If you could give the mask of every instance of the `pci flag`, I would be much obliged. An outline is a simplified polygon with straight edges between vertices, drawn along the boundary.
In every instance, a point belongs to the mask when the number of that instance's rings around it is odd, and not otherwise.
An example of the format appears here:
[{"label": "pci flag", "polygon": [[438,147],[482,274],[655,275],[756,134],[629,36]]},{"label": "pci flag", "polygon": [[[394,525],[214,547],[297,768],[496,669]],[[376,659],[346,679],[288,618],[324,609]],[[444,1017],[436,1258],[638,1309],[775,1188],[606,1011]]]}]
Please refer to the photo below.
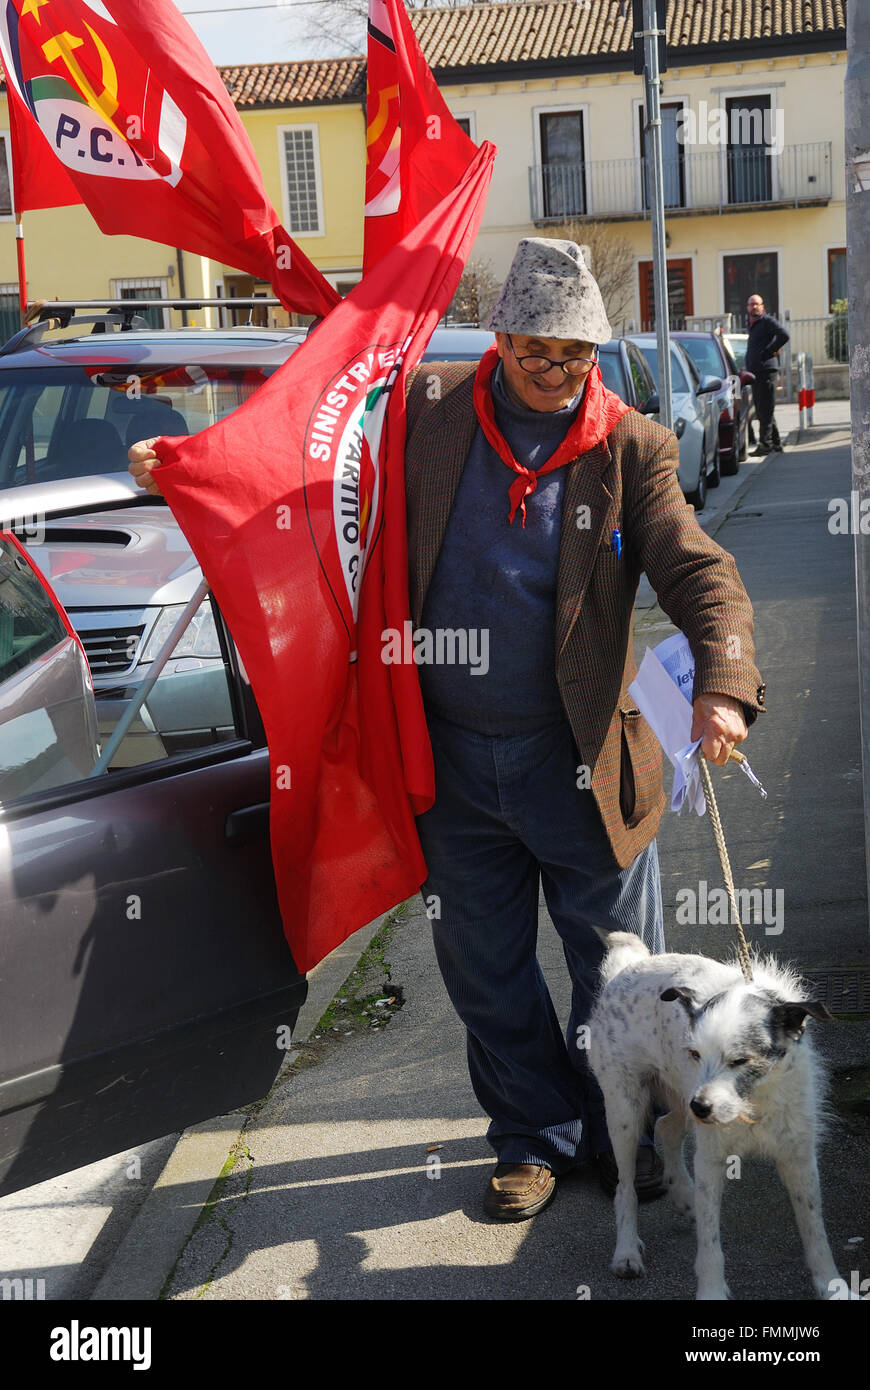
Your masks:
[{"label": "pci flag", "polygon": [[17,211],[84,203],[104,233],[133,235],[203,255],[270,282],[286,308],[324,316],[340,297],[288,236],[266,194],[250,142],[220,76],[189,26],[169,0],[0,0],[0,51],[6,75],[12,137],[13,177]]},{"label": "pci flag", "polygon": [[158,441],[160,484],[209,581],[240,650],[264,721],[270,753],[272,855],[285,930],[298,968],[308,971],[347,936],[417,890],[427,874],[413,818],[434,800],[433,768],[415,665],[389,664],[389,632],[402,634],[409,615],[404,479],[405,383],[456,288],[479,225],[496,150],[484,144],[456,188],[370,272],[247,403],[196,437]]},{"label": "pci flag", "polygon": [[367,59],[367,151],[365,205],[364,272],[369,270],[452,190],[475,155],[477,149],[448,110],[423,55],[402,0],[369,0]]}]

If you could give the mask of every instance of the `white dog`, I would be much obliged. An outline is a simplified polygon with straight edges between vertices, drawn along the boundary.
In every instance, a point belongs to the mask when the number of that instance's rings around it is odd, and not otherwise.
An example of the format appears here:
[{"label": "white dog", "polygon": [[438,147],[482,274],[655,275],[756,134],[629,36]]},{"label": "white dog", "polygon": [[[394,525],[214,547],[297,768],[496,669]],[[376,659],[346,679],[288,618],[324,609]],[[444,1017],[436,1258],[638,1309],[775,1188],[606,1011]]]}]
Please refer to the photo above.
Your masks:
[{"label": "white dog", "polygon": [[[737,963],[724,964],[696,955],[666,954],[651,956],[639,937],[628,933],[601,933],[609,947],[602,966],[602,988],[589,1022],[589,1061],[605,1096],[607,1123],[620,1176],[614,1200],[618,1237],[611,1268],[621,1278],[644,1273],[637,1227],[637,1201],[634,1185],[636,1147],[654,1095],[670,1109],[657,1123],[670,1198],[680,1214],[695,1214],[697,1233],[697,1299],[712,1300],[728,1298],[719,1232],[719,1215],[726,1161],[732,1156],[759,1154],[772,1157],[790,1197],[812,1279],[819,1297],[830,1298],[838,1276],[823,1223],[815,1145],[821,1096],[819,1065],[804,1031],[807,1016],[829,1021],[825,1005],[809,1000],[796,974],[770,960],[753,962],[753,983],[746,982]],[[694,1187],[682,1157],[684,1136],[693,1118],[695,1123]]]}]

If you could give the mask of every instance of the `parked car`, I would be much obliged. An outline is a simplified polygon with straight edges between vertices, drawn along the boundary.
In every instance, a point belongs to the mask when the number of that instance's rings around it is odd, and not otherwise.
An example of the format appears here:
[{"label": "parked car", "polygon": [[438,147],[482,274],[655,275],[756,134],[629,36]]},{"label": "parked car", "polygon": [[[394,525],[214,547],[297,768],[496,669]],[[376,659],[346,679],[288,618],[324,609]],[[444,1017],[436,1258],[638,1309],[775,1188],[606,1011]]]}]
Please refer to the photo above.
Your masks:
[{"label": "parked car", "polygon": [[682,331],[673,333],[673,338],[684,348],[702,376],[708,374],[723,378],[723,387],[715,399],[719,410],[719,443],[721,471],[726,475],[735,474],[748,453],[749,439],[749,422],[755,412],[752,396],[752,383],[755,379],[750,371],[741,371],[723,337],[715,332],[694,332]]},{"label": "parked car", "polygon": [[[705,506],[708,487],[718,486],[720,479],[719,452],[719,417],[714,398],[722,386],[722,378],[712,375],[701,378],[680,344],[671,340],[671,375],[674,430],[679,441],[680,460],[678,474],[681,487],[688,501],[699,511]],[[653,334],[631,335],[630,340],[643,354],[658,388],[658,342]]]},{"label": "parked car", "polygon": [[479,360],[483,354],[495,341],[495,335],[488,330],[463,326],[436,327],[421,361],[458,361]]},{"label": "parked car", "polygon": [[722,377],[723,387],[716,397],[719,419],[720,466],[724,476],[738,473],[739,462],[747,459],[750,415],[754,411],[751,384],[754,379],[753,374],[739,369],[733,356],[720,334],[712,332],[677,331],[672,334],[675,341],[679,342],[701,375],[716,375]]},{"label": "parked car", "polygon": [[598,358],[603,384],[628,404],[644,414],[655,415],[659,409],[659,399],[654,377],[642,352],[629,338],[615,338],[599,346]]},{"label": "parked car", "polygon": [[[18,719],[19,738],[42,739],[43,757],[18,755],[15,784],[0,787],[0,1193],[16,1190],[258,1099],[270,1088],[284,1055],[275,1042],[293,1027],[307,988],[285,943],[275,891],[268,840],[269,760],[258,712],[240,660],[218,610],[213,607],[232,726],[223,739],[206,747],[178,748],[135,767],[108,772],[97,769],[94,697],[80,679],[74,691],[74,660],[83,651],[67,627],[59,644],[26,643],[23,610],[19,602],[21,667],[0,687],[0,720],[14,691],[30,689],[26,728]],[[101,487],[111,508],[115,490],[96,477],[89,504],[93,516]],[[70,664],[52,679],[48,661],[65,657]],[[122,578],[123,552],[112,557],[117,579]],[[0,570],[0,624],[6,591]],[[49,723],[58,733],[53,744],[46,734]],[[55,621],[43,603],[47,626]],[[0,750],[7,730],[0,721]]]},{"label": "parked car", "polygon": [[[12,780],[0,783],[0,1193],[8,1193],[258,1099],[270,1088],[284,1055],[276,1042],[291,1031],[308,988],[286,945],[277,904],[268,838],[269,762],[262,725],[244,668],[216,603],[207,598],[171,657],[107,771],[96,757],[151,670],[153,657],[203,576],[166,504],[138,489],[127,472],[126,448],[143,436],[195,433],[239,406],[304,340],[304,330],[159,330],[136,326],[134,303],[103,315],[86,314],[87,334],[66,309],[47,309],[67,320],[66,339],[33,324],[0,349],[0,516],[18,533],[0,544],[0,761]],[[41,608],[53,645],[34,640],[36,624],[3,599],[28,559],[21,542],[69,607],[69,624],[59,637],[62,607],[57,594]],[[492,334],[437,329],[426,356],[475,358],[492,342]],[[18,664],[4,681],[3,652]],[[84,689],[88,653],[94,686]]]},{"label": "parked car", "polygon": [[721,331],[721,337],[734,358],[739,370],[743,371],[745,367],[745,361],[748,343],[748,332],[729,332]]}]

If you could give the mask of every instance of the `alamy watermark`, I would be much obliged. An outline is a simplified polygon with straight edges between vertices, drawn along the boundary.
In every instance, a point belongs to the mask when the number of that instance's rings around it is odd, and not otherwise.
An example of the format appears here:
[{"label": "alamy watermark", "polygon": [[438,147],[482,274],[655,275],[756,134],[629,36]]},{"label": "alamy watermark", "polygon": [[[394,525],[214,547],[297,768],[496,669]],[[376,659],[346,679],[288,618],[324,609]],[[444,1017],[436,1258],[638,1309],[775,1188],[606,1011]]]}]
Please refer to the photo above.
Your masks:
[{"label": "alamy watermark", "polygon": [[382,660],[386,664],[449,665],[469,665],[471,675],[485,675],[489,669],[489,629],[414,629],[411,620],[405,620],[402,630],[390,627],[382,632]]},{"label": "alamy watermark", "polygon": [[[708,889],[707,880],[699,880],[697,892],[694,888],[680,888],[676,895],[676,922],[682,925],[736,925],[728,894],[724,887]],[[735,890],[735,900],[741,923],[745,925],[764,925],[766,935],[780,935],[784,925],[784,889],[757,888]]]},{"label": "alamy watermark", "polygon": [[731,107],[710,106],[706,100],[700,100],[697,111],[683,106],[677,117],[676,139],[680,145],[707,145],[757,149],[764,149],[768,155],[781,154],[784,147],[784,112],[783,108]]}]

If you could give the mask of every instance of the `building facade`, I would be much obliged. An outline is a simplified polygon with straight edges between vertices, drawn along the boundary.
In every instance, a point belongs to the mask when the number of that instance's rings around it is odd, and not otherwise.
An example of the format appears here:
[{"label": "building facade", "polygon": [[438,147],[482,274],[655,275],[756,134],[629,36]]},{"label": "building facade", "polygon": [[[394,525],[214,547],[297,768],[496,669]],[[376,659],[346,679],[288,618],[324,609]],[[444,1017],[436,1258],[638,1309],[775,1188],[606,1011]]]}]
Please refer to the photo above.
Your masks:
[{"label": "building facade", "polygon": [[[742,322],[749,293],[760,292],[771,311],[801,319],[822,318],[845,293],[845,157],[844,146],[845,6],[837,0],[772,5],[753,0],[733,5],[668,0],[668,62],[661,93],[670,313],[677,324],[687,316],[732,314]],[[618,317],[646,327],[654,320],[642,77],[633,72],[631,7],[616,0],[543,0],[419,12],[413,22],[451,111],[466,118],[477,141],[490,138],[500,151],[475,255],[486,259],[501,280],[521,236],[554,234],[567,223],[582,242],[584,225],[597,224],[596,243],[606,248],[609,238],[629,242],[633,267]]]},{"label": "building facade", "polygon": [[[843,94],[845,70],[845,0],[744,0],[734,4],[668,0],[668,67],[663,75],[662,112],[670,312],[673,320],[730,313],[741,323],[748,293],[761,292],[771,311],[819,326],[845,292],[845,200]],[[615,325],[652,323],[651,245],[642,79],[633,73],[631,5],[624,0],[514,0],[412,12],[416,33],[450,108],[477,142],[489,138],[500,150],[474,256],[502,280],[520,236],[556,234],[567,225],[581,242],[592,226],[600,258],[616,240],[629,263],[617,304],[609,305]],[[221,68],[221,73],[250,136],[269,196],[303,251],[345,293],[361,276],[365,158],[365,62],[360,58]],[[25,215],[29,297],[36,298],[245,295],[269,290],[230,268],[134,238],[102,236],[81,207]],[[0,116],[0,302],[14,319],[18,301],[5,101]]]}]

